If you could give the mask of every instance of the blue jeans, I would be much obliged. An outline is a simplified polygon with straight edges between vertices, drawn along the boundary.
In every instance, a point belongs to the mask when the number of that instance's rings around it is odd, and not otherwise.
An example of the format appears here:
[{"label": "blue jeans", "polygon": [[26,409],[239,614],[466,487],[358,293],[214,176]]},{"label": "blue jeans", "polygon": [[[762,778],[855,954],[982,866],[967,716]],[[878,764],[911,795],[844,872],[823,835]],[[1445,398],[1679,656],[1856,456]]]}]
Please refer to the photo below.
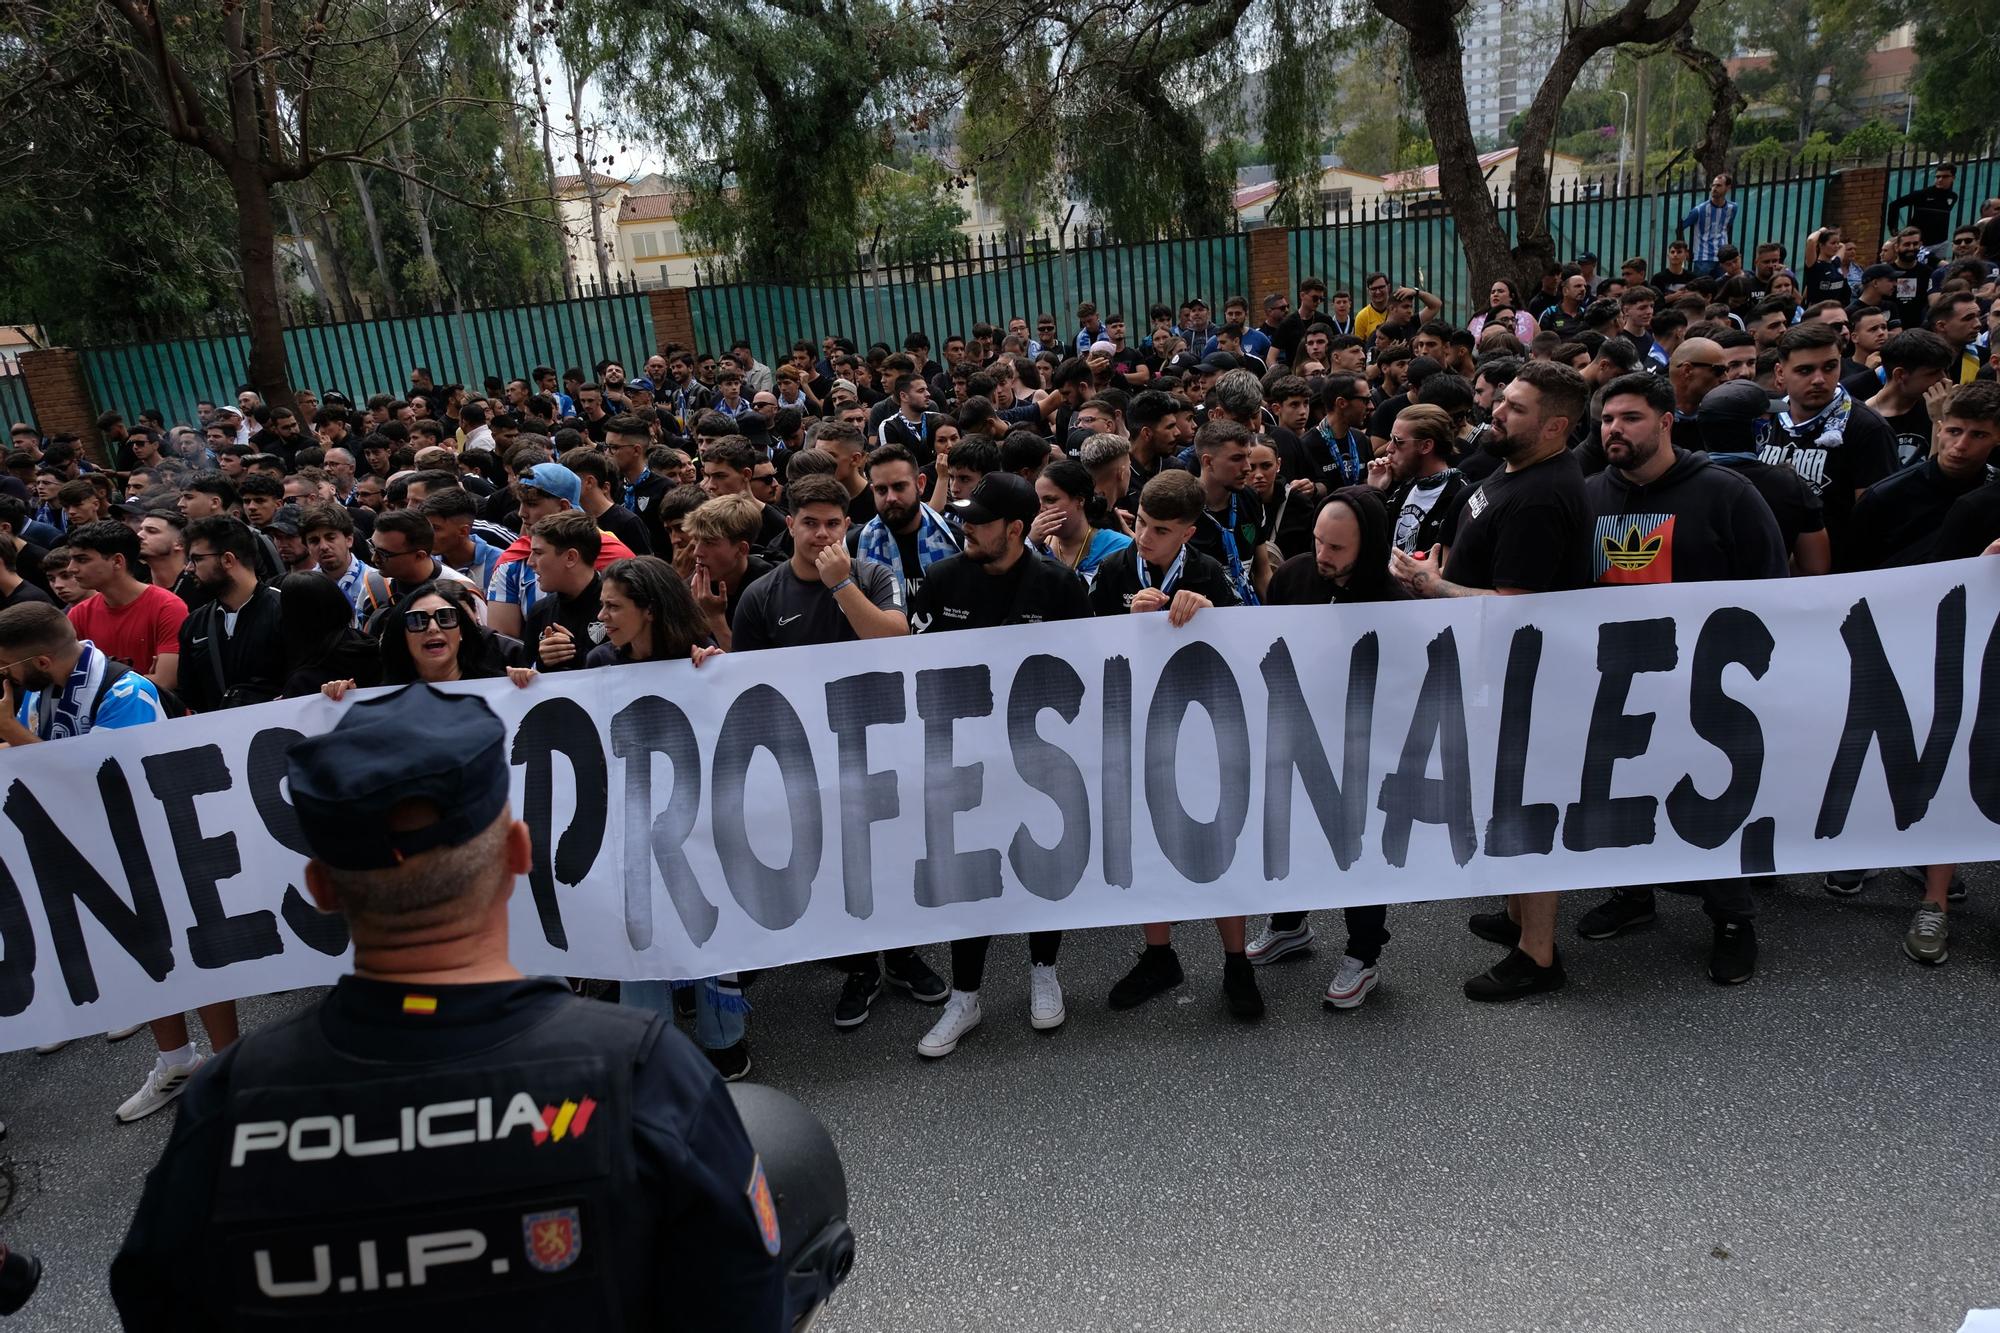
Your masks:
[{"label": "blue jeans", "polygon": [[1716,260],[1694,260],[1691,266],[1696,278],[1709,278],[1718,275],[1721,270],[1720,262]]},{"label": "blue jeans", "polygon": [[[746,1018],[744,1013],[717,1003],[715,989],[704,980],[693,983],[696,998],[695,1015],[695,1035],[698,1043],[704,1050],[724,1050],[743,1040],[746,1028]],[[621,983],[621,1004],[651,1009],[672,1016],[672,984],[663,980],[635,980]]]}]

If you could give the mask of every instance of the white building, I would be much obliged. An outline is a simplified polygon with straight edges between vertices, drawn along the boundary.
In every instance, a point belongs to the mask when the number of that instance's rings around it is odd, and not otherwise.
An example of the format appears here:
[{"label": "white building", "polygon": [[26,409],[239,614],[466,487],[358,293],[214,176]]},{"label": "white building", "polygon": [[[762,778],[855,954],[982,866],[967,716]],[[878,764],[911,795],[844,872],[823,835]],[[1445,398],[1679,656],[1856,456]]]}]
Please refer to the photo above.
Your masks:
[{"label": "white building", "polygon": [[1477,144],[1488,148],[1509,141],[1508,128],[1515,115],[1529,108],[1559,46],[1564,6],[1557,0],[1474,0],[1462,29],[1465,85],[1471,129]]}]

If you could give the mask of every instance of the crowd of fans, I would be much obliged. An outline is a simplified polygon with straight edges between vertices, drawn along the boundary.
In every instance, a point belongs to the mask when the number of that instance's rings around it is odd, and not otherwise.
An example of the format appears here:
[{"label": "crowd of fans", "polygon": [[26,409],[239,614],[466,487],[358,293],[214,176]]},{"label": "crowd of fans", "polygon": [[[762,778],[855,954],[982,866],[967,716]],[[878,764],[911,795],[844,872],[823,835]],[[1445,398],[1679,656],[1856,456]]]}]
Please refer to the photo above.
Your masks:
[{"label": "crowd of fans", "polygon": [[[1095,304],[951,333],[864,348],[837,334],[779,349],[667,347],[632,373],[616,361],[459,386],[414,369],[400,394],[300,390],[280,405],[247,388],[186,424],[104,415],[101,459],[17,424],[0,482],[0,739],[15,745],[353,686],[537,675],[626,663],[1104,615],[1163,613],[1178,627],[1214,605],[1316,605],[1716,579],[1801,577],[1975,556],[2000,543],[2000,489],[1988,461],[2000,437],[2000,199],[1963,221],[1945,169],[1932,186],[1896,202],[1914,219],[1864,268],[1838,230],[1739,247],[1727,176],[1688,217],[1661,267],[1635,256],[1610,277],[1585,253],[1524,294],[1503,278],[1462,325],[1445,321],[1438,297],[1376,272],[1354,293],[1308,277],[1295,293],[1152,306],[1141,331]],[[914,949],[846,959],[833,1022],[859,1027],[886,985],[944,1009],[918,1050],[942,1058],[980,1023],[986,939],[953,942],[946,981]],[[1464,988],[1473,1000],[1505,1001],[1563,985],[1554,894],[1520,892],[1469,925],[1504,953]],[[623,1001],[679,1009],[726,1077],[748,1070],[743,978],[625,984]],[[1242,916],[1218,919],[1226,1007],[1245,1020],[1263,1013],[1256,968],[1316,942],[1306,913],[1275,915],[1252,937]],[[1689,885],[1715,926],[1708,975],[1734,985],[1755,971],[1757,881]],[[1325,1002],[1351,1009],[1379,982],[1389,913],[1351,907]],[[199,1061],[182,1015],[150,1024],[161,1055],[119,1118],[138,1119],[172,1100]],[[1906,868],[1921,896],[1901,948],[1924,965],[1946,961],[1953,866]],[[1184,980],[1164,922],[1108,997],[1112,1009],[1136,1007]],[[1030,937],[1029,1021],[1045,1030],[1065,1022],[1057,932]],[[1652,886],[1617,889],[1579,915],[1577,935],[1600,941],[1653,920]],[[236,1035],[233,1004],[201,1011],[212,1047]],[[1860,870],[1827,876],[1833,894],[1861,892]]]}]

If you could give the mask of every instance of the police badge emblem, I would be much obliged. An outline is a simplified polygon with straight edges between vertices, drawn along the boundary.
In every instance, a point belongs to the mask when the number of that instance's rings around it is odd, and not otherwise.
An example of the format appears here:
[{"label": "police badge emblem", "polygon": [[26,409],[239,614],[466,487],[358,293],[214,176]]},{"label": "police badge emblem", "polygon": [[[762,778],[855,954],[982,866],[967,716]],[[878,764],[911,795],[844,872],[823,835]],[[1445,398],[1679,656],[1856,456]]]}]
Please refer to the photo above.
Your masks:
[{"label": "police badge emblem", "polygon": [[561,1272],[571,1266],[580,1255],[582,1242],[579,1208],[571,1207],[548,1212],[525,1214],[522,1221],[526,1257],[532,1268],[545,1273]]}]

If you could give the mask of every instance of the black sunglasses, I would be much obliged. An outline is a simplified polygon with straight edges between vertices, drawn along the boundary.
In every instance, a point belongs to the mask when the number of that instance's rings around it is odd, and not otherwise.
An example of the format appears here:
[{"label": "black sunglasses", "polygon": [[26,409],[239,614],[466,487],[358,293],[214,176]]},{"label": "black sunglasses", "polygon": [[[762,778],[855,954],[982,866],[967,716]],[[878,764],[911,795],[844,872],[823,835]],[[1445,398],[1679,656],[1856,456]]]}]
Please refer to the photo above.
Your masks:
[{"label": "black sunglasses", "polygon": [[441,630],[451,630],[458,627],[460,620],[460,611],[452,606],[430,610],[412,610],[404,613],[404,625],[407,632],[420,633],[433,623]]}]

